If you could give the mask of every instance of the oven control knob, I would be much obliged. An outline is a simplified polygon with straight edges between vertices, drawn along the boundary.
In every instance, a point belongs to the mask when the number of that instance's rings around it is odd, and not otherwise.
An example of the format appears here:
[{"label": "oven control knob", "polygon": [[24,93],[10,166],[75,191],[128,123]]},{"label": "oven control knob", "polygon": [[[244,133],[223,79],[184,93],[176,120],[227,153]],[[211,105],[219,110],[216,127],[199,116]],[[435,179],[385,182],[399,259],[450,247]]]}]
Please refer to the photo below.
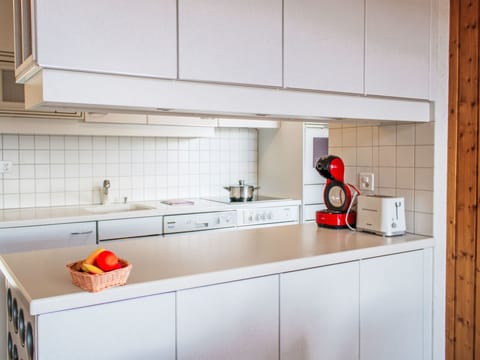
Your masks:
[{"label": "oven control knob", "polygon": [[257,221],[261,220],[260,219],[260,218],[259,214],[256,214],[255,219]]},{"label": "oven control knob", "polygon": [[270,220],[272,219],[272,213],[270,212],[268,213],[267,214],[267,219]]}]

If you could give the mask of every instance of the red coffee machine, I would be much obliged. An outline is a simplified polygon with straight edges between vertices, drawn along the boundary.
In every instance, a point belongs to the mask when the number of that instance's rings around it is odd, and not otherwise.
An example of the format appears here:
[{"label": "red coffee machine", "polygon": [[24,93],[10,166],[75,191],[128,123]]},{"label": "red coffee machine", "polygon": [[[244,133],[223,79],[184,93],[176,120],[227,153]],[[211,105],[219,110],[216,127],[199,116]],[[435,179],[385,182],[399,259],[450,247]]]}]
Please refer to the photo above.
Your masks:
[{"label": "red coffee machine", "polygon": [[340,157],[334,155],[330,155],[318,159],[316,163],[316,169],[320,175],[327,179],[324,191],[324,200],[327,210],[316,211],[316,222],[319,227],[336,228],[345,228],[355,226],[356,216],[355,212],[351,211],[352,199],[351,186],[356,192],[355,197],[359,192],[354,186],[344,183],[344,163]]}]

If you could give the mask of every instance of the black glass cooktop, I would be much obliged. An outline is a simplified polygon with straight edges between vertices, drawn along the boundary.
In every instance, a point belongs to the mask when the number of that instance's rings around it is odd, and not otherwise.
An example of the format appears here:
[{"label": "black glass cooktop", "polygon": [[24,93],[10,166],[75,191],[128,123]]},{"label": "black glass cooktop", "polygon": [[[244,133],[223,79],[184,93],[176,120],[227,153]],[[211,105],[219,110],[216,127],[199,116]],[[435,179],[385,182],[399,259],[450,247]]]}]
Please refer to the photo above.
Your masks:
[{"label": "black glass cooktop", "polygon": [[260,196],[256,196],[251,200],[242,202],[236,201],[231,201],[229,197],[208,197],[202,198],[205,200],[229,204],[231,203],[234,204],[243,203],[269,201],[278,201],[285,200],[285,199],[273,197],[258,195]]}]

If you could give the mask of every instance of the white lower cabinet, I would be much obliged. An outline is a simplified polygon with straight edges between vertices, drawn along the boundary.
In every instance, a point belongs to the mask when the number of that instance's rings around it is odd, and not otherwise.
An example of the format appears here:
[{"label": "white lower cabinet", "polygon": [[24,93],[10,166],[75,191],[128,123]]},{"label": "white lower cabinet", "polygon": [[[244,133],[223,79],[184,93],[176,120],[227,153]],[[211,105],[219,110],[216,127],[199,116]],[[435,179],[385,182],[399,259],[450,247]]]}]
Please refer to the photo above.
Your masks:
[{"label": "white lower cabinet", "polygon": [[0,253],[27,251],[74,246],[92,245],[96,244],[96,222],[84,222],[21,227],[5,228],[0,228]]},{"label": "white lower cabinet", "polygon": [[360,270],[360,360],[406,360],[427,359],[432,357],[428,353],[431,322],[425,320],[431,316],[431,266],[429,252],[425,250],[380,257],[361,261]]},{"label": "white lower cabinet", "polygon": [[87,359],[120,360],[127,360],[175,359],[175,294],[170,292],[165,294],[143,297],[130,300],[108,303],[96,306],[86,307],[73,310],[50,313],[38,316],[37,323],[37,359],[56,359],[83,360]]},{"label": "white lower cabinet", "polygon": [[260,359],[265,360],[278,359],[278,331],[279,327],[278,286],[278,275],[232,282],[177,292],[177,355],[179,360],[192,359],[198,360],[233,359]]},{"label": "white lower cabinet", "polygon": [[280,346],[281,359],[319,359],[402,360],[424,360],[431,359],[432,283],[432,256],[431,249],[427,249],[380,257],[282,274],[280,278]]},{"label": "white lower cabinet", "polygon": [[280,351],[282,360],[309,360],[324,359],[347,360],[359,359],[359,304],[358,300],[359,286],[359,261],[281,274],[280,279]]},{"label": "white lower cabinet", "polygon": [[295,360],[325,359],[344,360],[431,360],[432,288],[432,249],[426,249],[267,276],[207,286],[56,312],[37,315],[35,319],[36,339],[36,359],[124,359],[235,360],[268,359]]}]

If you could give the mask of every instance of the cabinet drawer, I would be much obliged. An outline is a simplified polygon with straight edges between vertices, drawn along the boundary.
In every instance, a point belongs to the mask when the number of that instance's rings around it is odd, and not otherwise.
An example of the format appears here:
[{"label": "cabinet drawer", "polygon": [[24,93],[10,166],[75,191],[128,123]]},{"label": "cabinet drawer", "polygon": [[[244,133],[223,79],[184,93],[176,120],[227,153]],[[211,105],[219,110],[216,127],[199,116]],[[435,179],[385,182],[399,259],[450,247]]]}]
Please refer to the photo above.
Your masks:
[{"label": "cabinet drawer", "polygon": [[303,190],[303,203],[306,204],[317,204],[322,203],[324,202],[324,198],[323,196],[325,184],[319,184],[317,185],[304,185]]},{"label": "cabinet drawer", "polygon": [[322,210],[326,209],[326,206],[323,204],[316,204],[314,205],[307,205],[303,206],[303,221],[315,220],[315,215],[316,211]]},{"label": "cabinet drawer", "polygon": [[156,235],[161,235],[163,223],[162,220],[162,216],[154,216],[152,217],[132,218],[124,219],[106,220],[98,222],[98,237],[99,241],[123,238]]},{"label": "cabinet drawer", "polygon": [[43,249],[73,246],[92,245],[96,243],[96,222],[83,222],[81,223],[71,223],[50,225],[32,226],[9,228],[0,229],[0,253],[27,251]]}]

